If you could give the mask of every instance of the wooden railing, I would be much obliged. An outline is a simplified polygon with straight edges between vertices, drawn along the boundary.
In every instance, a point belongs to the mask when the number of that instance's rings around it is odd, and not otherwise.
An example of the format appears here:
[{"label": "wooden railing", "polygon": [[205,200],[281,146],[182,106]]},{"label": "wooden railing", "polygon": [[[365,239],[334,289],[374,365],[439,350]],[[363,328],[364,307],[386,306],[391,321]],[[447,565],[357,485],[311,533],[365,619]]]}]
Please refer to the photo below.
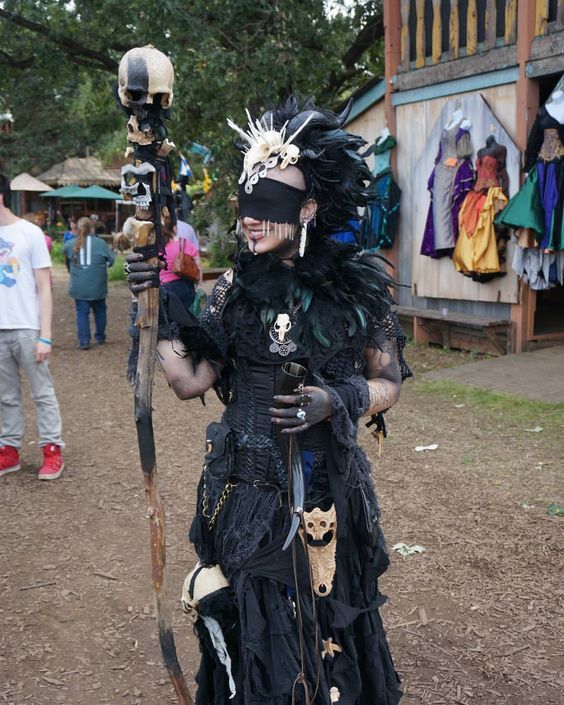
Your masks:
[{"label": "wooden railing", "polygon": [[560,30],[564,30],[564,2],[561,0],[536,0],[535,23],[535,36],[541,36],[547,34],[551,29]]},{"label": "wooden railing", "polygon": [[[401,56],[400,71],[406,71],[475,54],[480,50],[514,44],[516,40],[517,10],[517,0],[401,0],[401,15],[402,21],[401,40]],[[536,0],[538,5],[551,6],[551,0],[542,1]],[[564,2],[560,0],[557,4],[561,15]],[[547,10],[546,23],[549,16]]]}]

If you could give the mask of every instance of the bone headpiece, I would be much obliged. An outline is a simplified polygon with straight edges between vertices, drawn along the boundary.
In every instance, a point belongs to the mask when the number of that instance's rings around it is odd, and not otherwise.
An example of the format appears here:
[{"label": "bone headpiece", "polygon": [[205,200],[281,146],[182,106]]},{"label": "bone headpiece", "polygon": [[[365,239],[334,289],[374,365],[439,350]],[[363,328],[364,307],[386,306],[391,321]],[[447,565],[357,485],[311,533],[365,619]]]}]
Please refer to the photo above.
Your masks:
[{"label": "bone headpiece", "polygon": [[295,165],[299,159],[300,151],[292,142],[313,116],[308,117],[293,134],[286,138],[287,121],[279,131],[274,129],[272,117],[269,125],[258,119],[253,123],[250,113],[246,110],[248,121],[248,131],[244,131],[228,118],[228,125],[238,133],[248,144],[244,158],[244,167],[239,179],[240,184],[245,183],[245,191],[250,194],[259,178],[264,178],[267,174],[267,170],[278,165],[284,170],[288,165]]}]

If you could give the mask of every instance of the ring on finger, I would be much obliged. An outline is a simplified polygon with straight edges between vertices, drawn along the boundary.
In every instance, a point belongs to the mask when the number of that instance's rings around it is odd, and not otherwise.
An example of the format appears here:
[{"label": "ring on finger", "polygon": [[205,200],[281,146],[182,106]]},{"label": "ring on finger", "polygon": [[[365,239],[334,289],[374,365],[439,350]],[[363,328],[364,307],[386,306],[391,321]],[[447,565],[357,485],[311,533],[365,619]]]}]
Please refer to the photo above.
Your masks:
[{"label": "ring on finger", "polygon": [[300,407],[305,407],[309,406],[312,402],[312,398],[311,394],[306,393],[301,395],[299,398],[299,403]]},{"label": "ring on finger", "polygon": [[296,414],[296,416],[299,420],[304,421],[305,421],[306,417],[306,413],[305,410],[301,409],[299,409]]},{"label": "ring on finger", "polygon": [[125,262],[124,265],[124,269],[126,274],[129,274],[131,270],[130,268],[130,264],[127,262]]}]

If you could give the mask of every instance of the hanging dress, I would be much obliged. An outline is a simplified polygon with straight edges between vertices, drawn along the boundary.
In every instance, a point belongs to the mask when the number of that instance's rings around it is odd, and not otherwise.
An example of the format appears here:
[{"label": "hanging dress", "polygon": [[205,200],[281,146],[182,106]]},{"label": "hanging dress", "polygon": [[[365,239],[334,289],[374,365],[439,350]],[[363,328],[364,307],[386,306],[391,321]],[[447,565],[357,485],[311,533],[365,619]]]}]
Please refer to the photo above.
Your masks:
[{"label": "hanging dress", "polygon": [[494,138],[489,136],[485,148],[479,150],[476,162],[476,182],[463,201],[459,216],[459,236],[452,257],[456,270],[477,281],[483,283],[506,273],[500,269],[505,260],[505,249],[508,237],[505,226],[494,226],[495,215],[502,210],[507,202],[506,194],[508,186],[507,173],[505,168],[506,148],[496,143]]},{"label": "hanging dress", "polygon": [[364,222],[361,242],[364,249],[372,251],[380,248],[384,249],[393,247],[394,240],[398,229],[401,190],[394,179],[390,163],[392,150],[397,144],[395,138],[390,135],[380,143],[376,143],[374,152],[375,156],[375,163],[373,187],[376,195],[375,200],[368,208],[368,216]]},{"label": "hanging dress", "polygon": [[539,112],[530,133],[527,147],[525,168],[528,173],[527,177],[520,190],[510,201],[497,220],[514,229],[525,228],[534,230],[536,242],[540,248],[548,253],[564,250],[564,224],[563,219],[564,197],[564,127],[543,107]]},{"label": "hanging dress", "polygon": [[470,157],[472,150],[467,120],[463,120],[449,129],[443,129],[435,165],[428,181],[428,187],[431,197],[420,253],[435,258],[439,258],[451,255],[455,246],[459,231],[458,218],[460,208],[467,192],[471,189],[474,182],[474,174]]}]

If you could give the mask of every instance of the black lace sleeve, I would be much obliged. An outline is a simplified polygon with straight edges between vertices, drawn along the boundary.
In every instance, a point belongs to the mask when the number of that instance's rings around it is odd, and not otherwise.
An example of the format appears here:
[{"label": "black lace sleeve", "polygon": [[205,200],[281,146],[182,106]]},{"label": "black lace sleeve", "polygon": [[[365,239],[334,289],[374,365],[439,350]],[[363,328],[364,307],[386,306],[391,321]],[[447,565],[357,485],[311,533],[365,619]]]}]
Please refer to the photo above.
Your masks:
[{"label": "black lace sleeve", "polygon": [[397,358],[401,373],[402,381],[409,377],[414,376],[406,361],[403,354],[406,343],[406,336],[400,324],[396,313],[390,308],[385,316],[380,321],[375,317],[371,320],[368,326],[368,331],[366,346],[383,350],[389,347],[391,342],[396,350]]},{"label": "black lace sleeve", "polygon": [[220,276],[215,285],[209,298],[206,306],[200,315],[199,322],[203,330],[213,342],[222,359],[225,360],[227,356],[229,340],[229,336],[225,328],[222,315],[224,306],[229,292],[233,284],[233,270],[230,269]]}]

